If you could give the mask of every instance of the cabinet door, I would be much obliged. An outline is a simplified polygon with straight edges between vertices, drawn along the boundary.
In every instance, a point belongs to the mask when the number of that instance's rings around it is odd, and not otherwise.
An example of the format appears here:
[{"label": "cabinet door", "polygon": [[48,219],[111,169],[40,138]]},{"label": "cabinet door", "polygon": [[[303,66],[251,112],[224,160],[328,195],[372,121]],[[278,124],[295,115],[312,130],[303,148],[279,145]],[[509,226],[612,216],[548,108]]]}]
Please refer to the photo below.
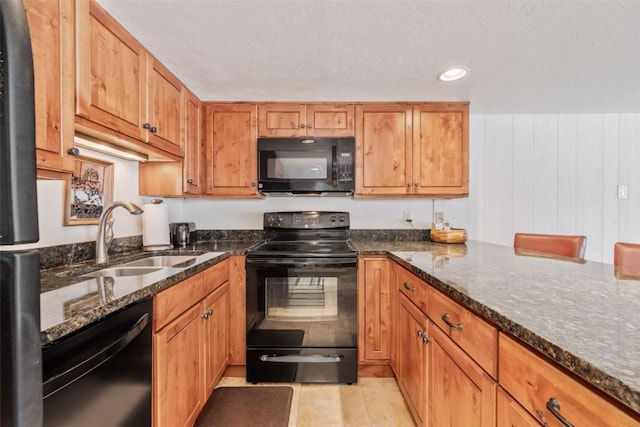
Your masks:
[{"label": "cabinet door", "polygon": [[276,103],[272,104],[259,104],[258,109],[259,117],[258,121],[259,127],[258,136],[263,137],[285,137],[306,136],[306,129],[307,125],[306,120],[306,106],[303,104],[283,104]]},{"label": "cabinet door", "polygon": [[149,131],[147,135],[149,144],[166,152],[182,157],[184,153],[181,135],[181,121],[183,117],[182,111],[183,107],[182,98],[182,85],[178,79],[151,55],[147,55],[148,59],[147,68],[148,72],[147,81],[148,107],[147,120],[142,126],[148,125]]},{"label": "cabinet door", "polygon": [[523,408],[501,388],[498,388],[497,397],[497,427],[538,427],[542,425]]},{"label": "cabinet door", "polygon": [[227,367],[229,359],[228,352],[228,348],[229,329],[228,325],[229,311],[229,286],[227,282],[222,285],[204,299],[204,311],[206,320],[204,329],[205,333],[203,343],[205,350],[204,377],[204,400],[208,398]]},{"label": "cabinet door", "polygon": [[245,256],[230,256],[229,269],[229,289],[230,301],[233,301],[233,310],[230,310],[229,317],[229,365],[246,365],[246,279]]},{"label": "cabinet door", "polygon": [[395,290],[395,285],[391,279],[390,268],[391,262],[385,257],[376,257],[372,258],[360,258],[359,263],[359,291],[361,306],[359,310],[361,317],[360,323],[361,327],[360,333],[361,341],[359,354],[362,361],[382,361],[389,360],[391,356],[392,317],[392,296]]},{"label": "cabinet door", "polygon": [[[408,405],[418,425],[423,425],[426,421],[426,386],[428,382],[427,363],[427,350],[428,342],[422,338],[428,336],[427,319],[407,297],[399,293],[397,328],[398,339],[397,343],[398,347],[397,355],[398,359],[398,383]],[[432,424],[435,425],[446,425],[444,424]]]},{"label": "cabinet door", "polygon": [[486,427],[495,426],[496,384],[481,368],[448,337],[436,326],[429,329],[430,336],[433,340],[430,344],[429,385],[429,426],[470,426]]},{"label": "cabinet door", "polygon": [[154,418],[156,427],[173,427],[192,426],[204,404],[203,381],[201,375],[201,368],[204,357],[201,342],[204,324],[202,318],[203,306],[201,302],[190,308],[154,335],[154,400]]},{"label": "cabinet door", "polygon": [[253,104],[213,104],[205,103],[205,150],[207,185],[207,194],[232,197],[259,197],[257,189],[257,156],[256,123],[257,106]]},{"label": "cabinet door", "polygon": [[140,44],[94,1],[77,1],[76,6],[76,83],[77,87],[76,100],[76,122],[91,127],[95,124],[142,141],[146,140],[146,130],[142,127],[147,113],[146,98],[146,52]]},{"label": "cabinet door", "polygon": [[410,105],[400,104],[374,104],[356,106],[355,114],[356,124],[356,195],[364,196],[387,195],[404,195],[412,193],[412,181],[411,177],[412,161],[412,109]]},{"label": "cabinet door", "polygon": [[36,148],[37,168],[51,171],[74,172],[74,158],[65,152],[73,146],[74,127],[73,120],[73,77],[72,73],[73,49],[73,3],[61,0],[24,0],[24,4],[32,43],[35,84]]},{"label": "cabinet door", "polygon": [[353,104],[308,104],[306,107],[306,126],[307,136],[332,136],[336,137],[343,136],[354,136],[354,124],[353,120],[354,112],[354,108]]},{"label": "cabinet door", "polygon": [[185,89],[183,93],[184,95],[184,135],[185,155],[183,168],[184,178],[184,193],[191,194],[201,194],[203,191],[203,174],[204,150],[201,137],[201,103],[199,99],[189,91]]},{"label": "cabinet door", "polygon": [[413,106],[413,169],[414,193],[432,195],[467,195],[469,178],[468,109],[468,104],[425,104]]}]

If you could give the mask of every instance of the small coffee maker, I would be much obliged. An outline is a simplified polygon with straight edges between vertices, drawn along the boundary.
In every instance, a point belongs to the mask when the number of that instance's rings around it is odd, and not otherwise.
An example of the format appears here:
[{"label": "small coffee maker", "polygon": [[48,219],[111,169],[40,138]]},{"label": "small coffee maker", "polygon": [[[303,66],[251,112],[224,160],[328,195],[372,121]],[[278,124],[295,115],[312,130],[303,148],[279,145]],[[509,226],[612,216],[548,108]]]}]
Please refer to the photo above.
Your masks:
[{"label": "small coffee maker", "polygon": [[181,223],[170,223],[170,231],[171,241],[174,246],[179,247],[184,247],[191,244],[191,232],[195,231],[195,224],[193,223],[179,222]]}]

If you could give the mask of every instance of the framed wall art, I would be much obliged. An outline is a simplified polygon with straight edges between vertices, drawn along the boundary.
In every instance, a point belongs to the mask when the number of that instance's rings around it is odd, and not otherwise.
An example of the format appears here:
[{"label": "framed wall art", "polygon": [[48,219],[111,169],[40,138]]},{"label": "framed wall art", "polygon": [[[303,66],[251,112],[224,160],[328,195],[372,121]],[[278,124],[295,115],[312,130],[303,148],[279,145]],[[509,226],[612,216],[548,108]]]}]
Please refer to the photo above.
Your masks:
[{"label": "framed wall art", "polygon": [[82,157],[76,157],[74,171],[67,184],[67,194],[65,206],[65,225],[81,225],[98,224],[104,208],[112,202],[113,194],[113,164],[105,161]]}]

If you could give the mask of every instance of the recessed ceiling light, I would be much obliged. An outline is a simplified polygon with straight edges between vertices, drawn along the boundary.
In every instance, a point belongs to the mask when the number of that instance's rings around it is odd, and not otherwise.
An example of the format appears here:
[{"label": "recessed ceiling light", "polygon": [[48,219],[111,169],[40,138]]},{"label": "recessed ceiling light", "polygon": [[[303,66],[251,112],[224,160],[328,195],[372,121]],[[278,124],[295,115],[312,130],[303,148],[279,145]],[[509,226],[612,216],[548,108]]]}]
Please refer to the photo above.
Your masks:
[{"label": "recessed ceiling light", "polygon": [[454,81],[463,78],[467,74],[467,70],[462,68],[451,68],[439,74],[438,79],[445,82]]}]

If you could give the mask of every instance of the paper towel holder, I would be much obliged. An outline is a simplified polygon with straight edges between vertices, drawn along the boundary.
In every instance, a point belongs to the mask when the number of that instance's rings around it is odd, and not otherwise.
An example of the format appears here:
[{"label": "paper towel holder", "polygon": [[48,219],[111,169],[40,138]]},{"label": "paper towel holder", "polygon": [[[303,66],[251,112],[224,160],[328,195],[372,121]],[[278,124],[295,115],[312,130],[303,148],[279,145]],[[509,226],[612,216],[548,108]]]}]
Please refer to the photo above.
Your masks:
[{"label": "paper towel holder", "polygon": [[[173,245],[171,243],[167,244],[155,245],[151,245],[143,246],[142,249],[144,251],[158,251],[162,250],[173,249]],[[152,199],[150,202],[157,205],[162,203],[164,201],[160,199]]]}]

